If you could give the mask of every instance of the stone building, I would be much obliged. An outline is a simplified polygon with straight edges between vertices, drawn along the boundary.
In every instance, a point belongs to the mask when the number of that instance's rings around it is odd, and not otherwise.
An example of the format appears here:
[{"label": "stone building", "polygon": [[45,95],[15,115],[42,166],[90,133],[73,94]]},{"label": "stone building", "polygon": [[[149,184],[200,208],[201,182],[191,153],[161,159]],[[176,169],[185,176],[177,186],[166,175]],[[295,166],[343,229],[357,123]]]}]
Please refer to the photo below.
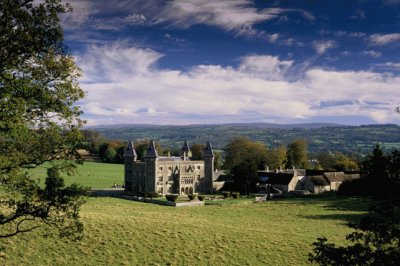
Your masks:
[{"label": "stone building", "polygon": [[125,190],[135,194],[150,193],[156,192],[161,195],[172,194],[212,193],[213,189],[214,155],[210,142],[208,142],[203,152],[203,160],[190,161],[191,153],[188,143],[185,141],[180,153],[180,157],[166,157],[158,155],[154,142],[150,141],[145,157],[140,161],[137,160],[137,156],[132,140],[128,145],[124,153],[125,175]]}]

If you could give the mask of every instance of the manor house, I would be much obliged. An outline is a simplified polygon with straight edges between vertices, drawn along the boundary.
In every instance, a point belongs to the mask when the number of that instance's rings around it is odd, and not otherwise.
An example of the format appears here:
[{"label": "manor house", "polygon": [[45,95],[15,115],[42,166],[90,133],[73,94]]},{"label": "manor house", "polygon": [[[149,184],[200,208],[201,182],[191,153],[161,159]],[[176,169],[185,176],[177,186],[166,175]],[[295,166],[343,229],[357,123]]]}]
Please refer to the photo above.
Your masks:
[{"label": "manor house", "polygon": [[191,151],[186,140],[180,152],[180,157],[167,157],[159,156],[156,149],[153,141],[150,142],[143,160],[138,161],[134,145],[132,140],[128,145],[124,153],[125,175],[125,190],[135,194],[150,193],[155,192],[161,195],[172,194],[212,193],[213,189],[214,154],[209,141],[203,151],[203,160],[191,160]]}]

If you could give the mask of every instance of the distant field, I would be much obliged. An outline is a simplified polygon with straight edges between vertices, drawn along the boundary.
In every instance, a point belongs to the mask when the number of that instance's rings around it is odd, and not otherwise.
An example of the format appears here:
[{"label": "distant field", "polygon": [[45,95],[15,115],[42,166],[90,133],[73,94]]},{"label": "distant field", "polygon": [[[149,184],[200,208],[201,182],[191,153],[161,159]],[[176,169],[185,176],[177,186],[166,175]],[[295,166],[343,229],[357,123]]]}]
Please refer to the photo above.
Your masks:
[{"label": "distant field", "polygon": [[351,230],[345,225],[348,220],[359,219],[368,205],[366,200],[358,198],[313,197],[278,200],[257,204],[235,204],[231,205],[175,208],[111,198],[91,198],[83,207],[81,214],[86,230],[86,236],[81,242],[75,242],[51,237],[46,239],[38,235],[43,232],[37,231],[17,238],[3,239],[1,243],[5,249],[0,253],[0,265],[7,265],[217,265],[308,265],[307,255],[312,249],[311,244],[317,237],[324,236],[338,244],[345,244],[344,237]]},{"label": "distant field", "polygon": [[[120,164],[94,163],[96,162],[86,162],[82,165],[78,165],[78,167],[75,175],[71,176],[63,175],[66,185],[69,185],[73,183],[77,183],[87,187],[98,188],[110,188],[115,183],[118,185],[123,185],[124,175],[124,166]],[[46,165],[41,166],[30,171],[30,172],[35,179],[39,179],[43,184],[46,177],[46,170],[49,164],[44,164]]]}]

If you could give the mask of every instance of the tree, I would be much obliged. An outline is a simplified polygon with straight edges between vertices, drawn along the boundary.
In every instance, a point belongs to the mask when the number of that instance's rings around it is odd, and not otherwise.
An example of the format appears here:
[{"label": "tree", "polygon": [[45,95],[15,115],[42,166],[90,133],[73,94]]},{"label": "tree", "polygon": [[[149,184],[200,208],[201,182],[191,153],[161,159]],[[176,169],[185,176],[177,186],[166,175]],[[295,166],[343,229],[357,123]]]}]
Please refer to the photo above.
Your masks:
[{"label": "tree", "polygon": [[287,146],[286,163],[286,168],[306,168],[308,164],[307,147],[307,142],[304,140],[295,140]]},{"label": "tree", "polygon": [[258,180],[257,170],[257,165],[255,161],[250,159],[251,158],[247,158],[234,166],[231,170],[231,174],[235,183],[235,186],[238,191],[242,194],[246,194],[247,195],[252,192],[255,192],[256,184]]},{"label": "tree", "polygon": [[336,247],[334,243],[328,243],[325,237],[318,238],[313,244],[314,248],[313,253],[309,253],[309,261],[318,263],[322,265],[398,265],[400,258],[400,221],[398,211],[398,203],[392,202],[385,202],[370,209],[370,214],[362,219],[358,224],[349,224],[355,231],[347,235],[346,239],[352,242],[352,245]]},{"label": "tree", "polygon": [[281,145],[279,145],[279,146],[272,150],[268,150],[267,162],[267,166],[271,169],[278,169],[286,165],[286,158],[287,150],[285,146]]},{"label": "tree", "polygon": [[251,160],[255,162],[259,170],[264,169],[266,164],[268,155],[266,147],[262,143],[254,142],[248,139],[243,137],[233,139],[224,149],[225,157],[224,168],[228,170],[232,169],[235,165],[240,163],[246,160]]},{"label": "tree", "polygon": [[190,149],[191,149],[192,155],[191,159],[194,160],[202,160],[202,156],[205,145],[203,144],[198,144],[196,143],[192,145]]},{"label": "tree", "polygon": [[[71,160],[79,159],[76,150],[80,135],[79,129],[83,123],[79,116],[81,112],[75,103],[85,95],[77,82],[80,72],[72,56],[68,54],[63,44],[63,34],[58,15],[71,10],[69,6],[62,4],[61,0],[49,0],[35,5],[32,0],[1,0],[0,5],[0,191],[0,215],[1,237],[6,237],[29,231],[42,226],[48,226],[58,228],[61,235],[76,236],[82,234],[82,225],[79,221],[78,211],[82,201],[79,195],[84,191],[76,186],[62,188],[62,182],[49,182],[44,190],[27,174],[26,169],[35,167],[46,162],[64,159]],[[72,166],[69,162],[57,166],[58,171],[70,171]],[[49,172],[49,178],[54,177],[54,172]]]},{"label": "tree", "polygon": [[225,147],[225,157],[224,168],[228,170],[235,183],[236,188],[242,193],[247,194],[254,191],[258,179],[257,170],[263,170],[266,165],[268,155],[266,147],[261,143],[251,141],[245,138],[235,138]]}]

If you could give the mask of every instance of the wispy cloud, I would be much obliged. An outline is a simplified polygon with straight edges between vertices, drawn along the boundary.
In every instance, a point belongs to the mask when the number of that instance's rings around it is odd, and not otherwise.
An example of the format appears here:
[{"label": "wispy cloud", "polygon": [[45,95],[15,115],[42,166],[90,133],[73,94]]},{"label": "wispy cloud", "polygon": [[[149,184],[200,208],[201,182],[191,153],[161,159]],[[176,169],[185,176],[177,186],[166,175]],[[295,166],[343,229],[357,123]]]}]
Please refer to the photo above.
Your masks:
[{"label": "wispy cloud", "polygon": [[392,34],[374,34],[369,36],[369,40],[372,45],[382,46],[385,45],[395,42],[399,42],[400,40],[400,33],[394,33]]},{"label": "wispy cloud", "polygon": [[[358,115],[379,122],[390,122],[396,119],[391,108],[396,105],[397,90],[400,78],[394,76],[366,71],[330,71],[316,68],[305,70],[304,75],[296,80],[290,80],[290,70],[295,66],[295,62],[268,55],[251,55],[240,58],[239,66],[197,65],[187,71],[161,69],[157,68],[157,62],[163,55],[153,50],[129,46],[129,43],[118,42],[100,46],[90,46],[85,54],[81,55],[78,62],[85,74],[82,80],[82,87],[88,92],[86,101],[81,104],[90,124],[141,123],[175,124],[196,123],[216,123],[225,121],[250,122],[293,122],[320,116],[332,116],[345,117],[351,115]],[[327,102],[345,102],[350,104],[325,106]],[[371,104],[378,98],[381,104]]]},{"label": "wispy cloud", "polygon": [[326,40],[328,41],[315,41],[313,44],[315,49],[318,55],[319,54],[323,54],[328,50],[337,46],[336,42],[331,40]]},{"label": "wispy cloud", "polygon": [[168,3],[154,21],[157,23],[165,23],[171,26],[181,28],[188,28],[194,25],[201,24],[219,27],[227,31],[231,31],[238,35],[256,35],[265,33],[254,28],[256,24],[279,18],[283,14],[289,12],[298,12],[302,14],[304,18],[311,21],[315,19],[311,13],[303,10],[294,9],[272,8],[258,9],[254,7],[253,1],[247,0],[231,0],[209,1],[199,1],[195,0],[179,1],[175,0]]},{"label": "wispy cloud", "polygon": [[361,54],[361,55],[368,56],[375,58],[377,58],[381,57],[382,53],[378,51],[370,50],[364,50],[366,51],[362,51]]},{"label": "wispy cloud", "polygon": [[373,65],[378,67],[387,69],[400,71],[400,63],[388,62],[384,63],[380,63],[376,64]]}]

